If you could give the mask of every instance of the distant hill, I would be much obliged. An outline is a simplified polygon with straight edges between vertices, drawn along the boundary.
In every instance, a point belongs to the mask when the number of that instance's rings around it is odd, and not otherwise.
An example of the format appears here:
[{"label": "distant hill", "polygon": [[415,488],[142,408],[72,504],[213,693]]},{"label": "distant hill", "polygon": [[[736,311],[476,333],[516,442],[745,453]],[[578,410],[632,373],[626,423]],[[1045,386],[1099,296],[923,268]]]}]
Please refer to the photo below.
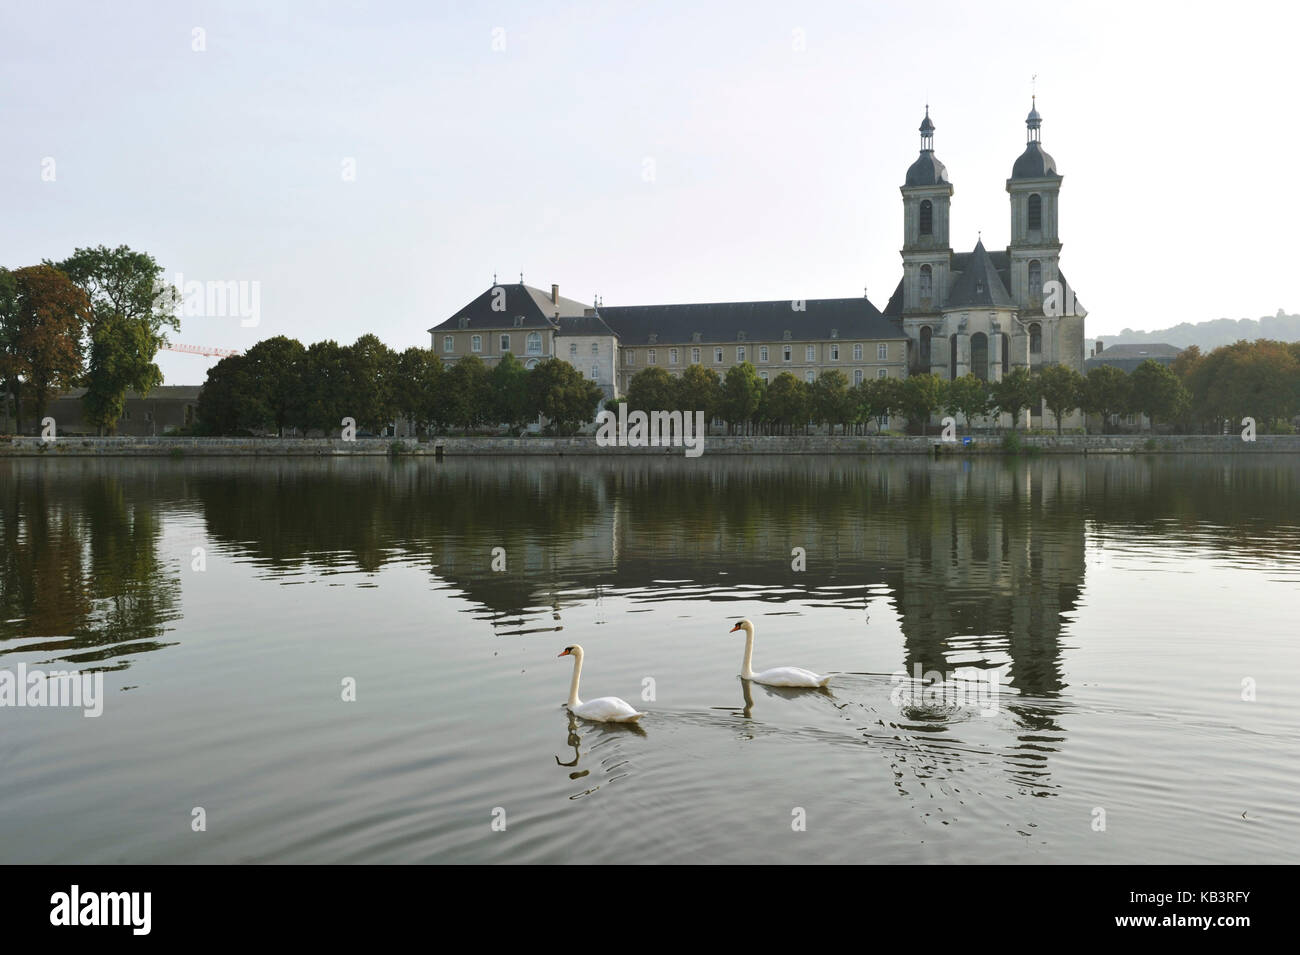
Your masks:
[{"label": "distant hill", "polygon": [[[1300,314],[1288,315],[1280,308],[1276,315],[1259,319],[1246,319],[1234,320],[1225,318],[1192,324],[1184,322],[1169,328],[1148,332],[1125,329],[1120,333],[1100,336],[1105,344],[1132,344],[1160,342],[1182,347],[1197,345],[1203,352],[1241,340],[1272,339],[1287,342],[1300,341]],[[1086,348],[1091,355],[1093,344],[1089,341]]]}]

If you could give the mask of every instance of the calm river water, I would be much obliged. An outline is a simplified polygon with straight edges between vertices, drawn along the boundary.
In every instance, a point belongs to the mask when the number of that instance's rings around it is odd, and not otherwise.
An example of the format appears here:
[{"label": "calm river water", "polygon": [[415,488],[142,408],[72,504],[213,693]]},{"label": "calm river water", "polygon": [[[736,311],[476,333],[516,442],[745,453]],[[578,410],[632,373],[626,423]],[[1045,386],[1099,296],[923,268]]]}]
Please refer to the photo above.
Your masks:
[{"label": "calm river water", "polygon": [[[0,707],[0,862],[75,862],[1300,862],[1300,459],[1281,455],[1001,459],[704,458],[254,460],[0,460],[0,668],[97,671],[105,684],[101,717],[74,708]],[[620,695],[648,713],[639,728],[573,723],[564,709],[572,663],[556,654],[575,642],[586,648],[582,696]],[[755,668],[792,664],[834,674],[829,693],[773,690],[739,681],[743,616],[757,625]],[[952,694],[972,686],[991,696],[964,704]],[[912,707],[902,691],[929,695]]]}]

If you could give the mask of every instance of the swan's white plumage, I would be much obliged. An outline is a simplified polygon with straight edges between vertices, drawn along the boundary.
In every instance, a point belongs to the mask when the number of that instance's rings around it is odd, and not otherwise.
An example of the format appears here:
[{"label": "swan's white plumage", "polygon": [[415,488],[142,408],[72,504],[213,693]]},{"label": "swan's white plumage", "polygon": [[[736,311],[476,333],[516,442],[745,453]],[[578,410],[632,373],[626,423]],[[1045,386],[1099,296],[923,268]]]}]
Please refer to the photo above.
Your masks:
[{"label": "swan's white plumage", "polygon": [[776,667],[755,674],[750,678],[755,682],[771,686],[788,687],[825,687],[830,679],[830,675],[822,676],[808,670],[797,667]]},{"label": "swan's white plumage", "polygon": [[583,651],[581,646],[576,644],[565,649],[559,656],[570,655],[574,657],[574,667],[569,698],[566,705],[571,713],[580,718],[595,722],[635,722],[645,714],[634,709],[630,704],[618,697],[603,697],[584,702],[577,696],[582,667]]},{"label": "swan's white plumage", "polygon": [[570,707],[570,711],[580,718],[598,722],[634,722],[645,714],[635,710],[630,704],[618,697],[602,697],[579,703],[577,707]]},{"label": "swan's white plumage", "polygon": [[832,675],[820,675],[800,667],[778,667],[755,673],[752,669],[752,659],[755,631],[754,625],[748,620],[743,620],[736,624],[732,631],[743,630],[746,635],[746,643],[740,676],[744,679],[770,686],[815,688],[826,687]]}]

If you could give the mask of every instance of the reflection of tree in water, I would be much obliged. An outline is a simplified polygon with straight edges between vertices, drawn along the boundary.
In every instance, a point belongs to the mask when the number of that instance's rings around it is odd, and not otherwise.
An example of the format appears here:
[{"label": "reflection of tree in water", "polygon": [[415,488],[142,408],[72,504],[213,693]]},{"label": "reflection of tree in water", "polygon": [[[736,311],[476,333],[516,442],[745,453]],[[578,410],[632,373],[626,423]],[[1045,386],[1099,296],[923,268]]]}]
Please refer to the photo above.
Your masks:
[{"label": "reflection of tree in water", "polygon": [[152,488],[143,489],[109,476],[57,470],[58,465],[45,473],[31,465],[6,465],[0,504],[0,641],[20,641],[0,653],[23,651],[57,652],[57,659],[84,665],[161,647],[166,624],[178,617],[179,578],[158,557],[161,524]]},{"label": "reflection of tree in water", "polygon": [[[553,472],[513,457],[492,462],[490,467],[465,468],[415,461],[292,462],[285,468],[239,468],[236,481],[228,471],[198,471],[191,484],[202,506],[210,536],[234,544],[279,575],[286,569],[303,567],[374,572],[393,561],[424,563],[441,576],[452,576],[471,599],[505,614],[533,606],[540,581],[558,588],[567,551],[603,518],[595,483],[575,471]],[[505,573],[491,570],[492,548],[505,548]]]}]

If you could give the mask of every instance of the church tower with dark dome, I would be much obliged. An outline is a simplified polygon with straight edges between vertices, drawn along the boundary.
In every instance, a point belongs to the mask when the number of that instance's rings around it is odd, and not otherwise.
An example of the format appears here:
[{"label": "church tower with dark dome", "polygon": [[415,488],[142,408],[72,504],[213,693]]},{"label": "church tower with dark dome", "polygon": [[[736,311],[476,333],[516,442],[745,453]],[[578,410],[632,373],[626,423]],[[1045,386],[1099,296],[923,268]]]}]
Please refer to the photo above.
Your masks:
[{"label": "church tower with dark dome", "polygon": [[[904,240],[901,252],[904,267],[902,314],[905,329],[913,341],[920,341],[927,318],[938,312],[951,282],[950,207],[954,190],[945,167],[935,154],[934,145],[935,126],[929,115],[928,104],[920,128],[921,140],[920,154],[908,169],[901,189],[904,206]],[[923,346],[928,352],[929,336]]]}]

